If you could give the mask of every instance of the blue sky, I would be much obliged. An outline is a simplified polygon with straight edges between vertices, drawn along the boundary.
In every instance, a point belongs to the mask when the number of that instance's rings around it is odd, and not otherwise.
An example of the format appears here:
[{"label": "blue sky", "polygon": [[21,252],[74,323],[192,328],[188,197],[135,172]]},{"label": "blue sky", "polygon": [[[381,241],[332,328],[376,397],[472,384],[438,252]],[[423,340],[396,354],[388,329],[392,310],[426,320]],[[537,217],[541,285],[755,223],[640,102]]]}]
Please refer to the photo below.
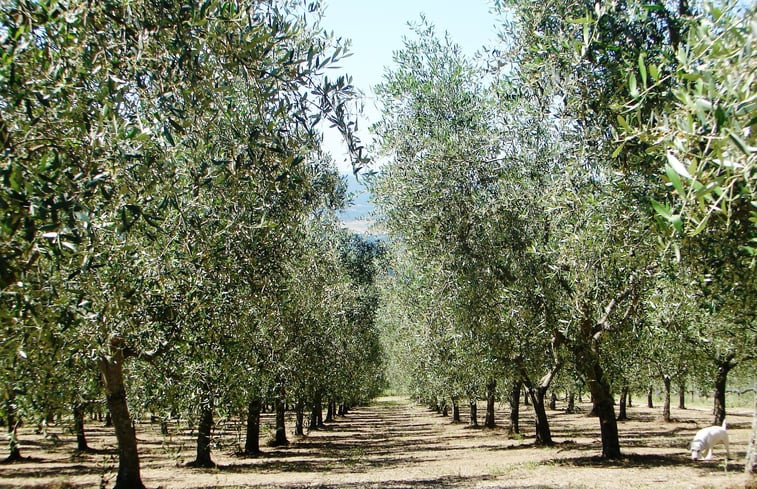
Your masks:
[{"label": "blue sky", "polygon": [[[326,12],[323,21],[323,27],[338,36],[352,40],[351,55],[340,63],[345,73],[351,74],[355,86],[366,94],[365,113],[361,121],[360,137],[365,142],[369,141],[368,126],[377,119],[379,113],[374,103],[372,87],[381,82],[386,67],[392,65],[392,53],[402,48],[402,38],[410,34],[407,21],[418,21],[422,12],[440,34],[447,31],[454,42],[458,43],[467,54],[473,54],[483,46],[496,39],[496,16],[490,12],[491,4],[489,0],[387,0],[380,1],[362,0],[324,0]],[[332,153],[342,173],[352,173],[336,136],[327,133],[325,145]]]}]

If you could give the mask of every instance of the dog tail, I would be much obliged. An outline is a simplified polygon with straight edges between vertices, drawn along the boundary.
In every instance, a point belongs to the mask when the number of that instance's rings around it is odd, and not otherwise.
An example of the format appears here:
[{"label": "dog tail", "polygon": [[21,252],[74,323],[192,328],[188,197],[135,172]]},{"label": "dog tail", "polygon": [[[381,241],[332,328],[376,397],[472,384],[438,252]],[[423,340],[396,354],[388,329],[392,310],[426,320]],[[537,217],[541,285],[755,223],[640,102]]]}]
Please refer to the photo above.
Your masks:
[{"label": "dog tail", "polygon": [[724,430],[728,428],[727,427],[726,421],[724,418],[722,425],[722,427]]}]

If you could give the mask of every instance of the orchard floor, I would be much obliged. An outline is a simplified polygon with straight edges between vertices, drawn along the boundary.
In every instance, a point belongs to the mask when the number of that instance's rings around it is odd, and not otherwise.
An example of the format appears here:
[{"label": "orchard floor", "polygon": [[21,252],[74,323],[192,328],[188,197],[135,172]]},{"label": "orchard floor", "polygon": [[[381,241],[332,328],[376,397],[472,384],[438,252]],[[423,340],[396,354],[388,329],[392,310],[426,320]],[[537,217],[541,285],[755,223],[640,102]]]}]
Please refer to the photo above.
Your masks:
[{"label": "orchard floor", "polygon": [[[716,488],[757,487],[757,482],[743,475],[745,451],[751,425],[751,413],[748,409],[732,410],[728,415],[732,462],[724,465],[724,452],[718,448],[712,461],[693,463],[685,450],[695,431],[709,424],[709,410],[702,407],[674,411],[675,423],[661,423],[658,409],[629,408],[631,420],[619,423],[624,460],[608,463],[597,458],[601,451],[598,420],[581,413],[568,415],[559,410],[549,412],[552,431],[557,445],[549,448],[534,447],[531,408],[522,406],[522,437],[508,437],[506,412],[498,408],[497,422],[501,428],[490,430],[472,429],[463,424],[451,424],[449,419],[399,397],[384,397],[329,424],[327,428],[300,438],[290,436],[291,446],[284,448],[264,448],[265,454],[258,458],[243,458],[234,454],[242,439],[242,427],[221,419],[216,429],[219,444],[213,453],[216,469],[195,469],[184,466],[193,457],[194,439],[190,429],[173,426],[173,437],[162,438],[157,424],[144,423],[137,426],[142,465],[142,478],[147,488],[272,487],[384,488],[462,487],[467,488]],[[48,438],[34,434],[31,426],[21,429],[22,455],[29,458],[21,462],[0,465],[0,488],[46,488],[113,487],[117,464],[112,431],[89,421],[88,440],[96,452],[74,455],[74,438],[66,427],[48,428]],[[263,423],[272,422],[268,414]]]}]

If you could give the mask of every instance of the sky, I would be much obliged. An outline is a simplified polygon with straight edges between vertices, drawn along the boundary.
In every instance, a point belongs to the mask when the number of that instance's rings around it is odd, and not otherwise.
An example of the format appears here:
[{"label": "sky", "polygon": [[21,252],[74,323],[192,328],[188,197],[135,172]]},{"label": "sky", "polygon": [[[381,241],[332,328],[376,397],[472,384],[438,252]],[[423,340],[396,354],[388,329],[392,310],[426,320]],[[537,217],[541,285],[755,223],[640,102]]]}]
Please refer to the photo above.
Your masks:
[{"label": "sky", "polygon": [[[408,21],[417,22],[422,12],[436,28],[439,34],[449,33],[453,41],[460,45],[465,53],[472,55],[483,46],[496,39],[496,17],[491,11],[491,1],[484,0],[324,0],[325,14],[322,25],[326,30],[333,31],[336,36],[352,40],[351,55],[340,63],[344,71],[352,76],[354,85],[365,94],[365,114],[359,121],[360,128],[359,135],[364,143],[369,141],[368,126],[378,118],[379,111],[375,104],[372,87],[381,82],[386,68],[392,65],[392,53],[403,48],[403,37],[411,34]],[[338,134],[326,133],[325,147],[332,153],[341,172],[351,175],[351,167],[340,144]]]}]

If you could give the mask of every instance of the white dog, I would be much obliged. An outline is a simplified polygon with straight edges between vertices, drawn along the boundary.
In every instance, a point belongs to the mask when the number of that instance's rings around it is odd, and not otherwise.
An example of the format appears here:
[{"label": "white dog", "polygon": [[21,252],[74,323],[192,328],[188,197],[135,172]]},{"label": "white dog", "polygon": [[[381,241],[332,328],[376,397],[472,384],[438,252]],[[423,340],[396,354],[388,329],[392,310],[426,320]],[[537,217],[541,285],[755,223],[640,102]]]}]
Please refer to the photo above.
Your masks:
[{"label": "white dog", "polygon": [[691,455],[692,460],[696,461],[700,459],[700,454],[708,453],[704,460],[711,460],[713,453],[713,447],[718,444],[724,444],[726,449],[726,460],[730,459],[728,435],[725,420],[721,426],[713,426],[699,430],[696,434],[690,445]]}]

